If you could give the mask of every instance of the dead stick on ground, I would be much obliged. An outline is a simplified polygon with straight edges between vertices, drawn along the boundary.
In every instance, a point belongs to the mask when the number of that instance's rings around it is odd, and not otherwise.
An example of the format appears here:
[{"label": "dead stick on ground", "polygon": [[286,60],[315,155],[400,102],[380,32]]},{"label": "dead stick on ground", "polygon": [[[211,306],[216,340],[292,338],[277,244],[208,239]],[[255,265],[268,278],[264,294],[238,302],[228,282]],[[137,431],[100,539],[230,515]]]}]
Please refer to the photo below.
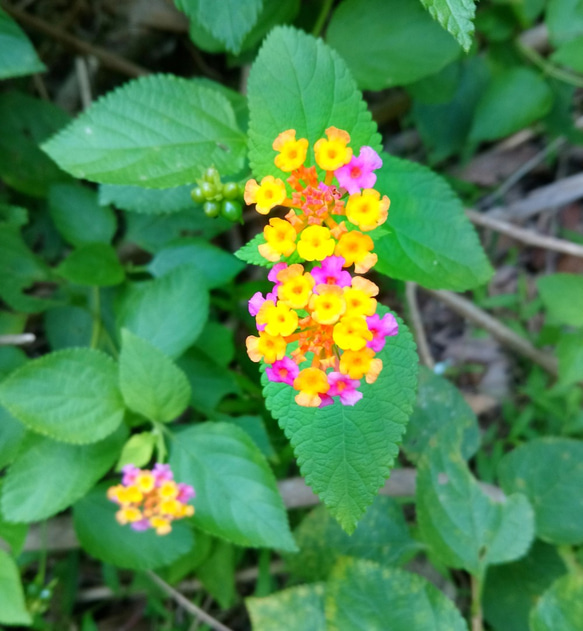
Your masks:
[{"label": "dead stick on ground", "polygon": [[19,346],[28,344],[34,342],[36,339],[36,335],[29,333],[23,333],[25,334],[11,335],[0,335],[0,346]]},{"label": "dead stick on ground", "polygon": [[406,284],[406,298],[414,334],[417,345],[420,358],[423,364],[433,371],[435,363],[431,354],[422,319],[418,306],[417,299],[417,284],[408,280]]},{"label": "dead stick on ground", "polygon": [[455,312],[487,331],[501,343],[523,355],[542,367],[551,374],[556,376],[558,371],[556,359],[550,355],[537,349],[529,342],[523,338],[468,300],[449,291],[437,290],[430,290],[424,288],[424,290],[443,302]]}]

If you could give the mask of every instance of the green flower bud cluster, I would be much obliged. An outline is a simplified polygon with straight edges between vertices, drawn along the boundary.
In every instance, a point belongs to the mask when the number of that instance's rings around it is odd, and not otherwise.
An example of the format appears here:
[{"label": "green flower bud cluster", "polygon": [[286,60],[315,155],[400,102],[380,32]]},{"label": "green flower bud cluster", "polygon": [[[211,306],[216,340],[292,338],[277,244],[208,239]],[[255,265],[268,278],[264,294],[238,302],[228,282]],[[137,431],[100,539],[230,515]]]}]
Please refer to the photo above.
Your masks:
[{"label": "green flower bud cluster", "polygon": [[230,182],[222,183],[220,175],[218,171],[215,167],[209,167],[205,172],[200,180],[197,181],[198,186],[191,191],[191,196],[194,202],[198,204],[203,204],[203,211],[205,215],[212,218],[221,216],[233,222],[240,221],[242,216],[242,201],[243,191],[237,182]]}]

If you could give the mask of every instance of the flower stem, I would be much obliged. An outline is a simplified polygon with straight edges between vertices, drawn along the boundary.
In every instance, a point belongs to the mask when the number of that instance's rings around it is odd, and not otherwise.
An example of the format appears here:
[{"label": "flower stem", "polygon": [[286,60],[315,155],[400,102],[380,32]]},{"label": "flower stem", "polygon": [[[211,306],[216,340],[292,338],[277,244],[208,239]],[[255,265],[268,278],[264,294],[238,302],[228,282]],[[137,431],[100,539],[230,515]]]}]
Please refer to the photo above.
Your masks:
[{"label": "flower stem", "polygon": [[327,19],[333,4],[333,0],[323,0],[322,6],[319,14],[314,26],[312,33],[315,37],[319,37],[322,31]]},{"label": "flower stem", "polygon": [[471,575],[471,627],[472,631],[483,631],[483,617],[481,601],[482,592],[483,576]]},{"label": "flower stem", "polygon": [[90,348],[94,349],[97,348],[101,331],[101,319],[100,298],[99,287],[92,287],[93,308],[92,310],[93,320],[92,333],[91,335]]}]

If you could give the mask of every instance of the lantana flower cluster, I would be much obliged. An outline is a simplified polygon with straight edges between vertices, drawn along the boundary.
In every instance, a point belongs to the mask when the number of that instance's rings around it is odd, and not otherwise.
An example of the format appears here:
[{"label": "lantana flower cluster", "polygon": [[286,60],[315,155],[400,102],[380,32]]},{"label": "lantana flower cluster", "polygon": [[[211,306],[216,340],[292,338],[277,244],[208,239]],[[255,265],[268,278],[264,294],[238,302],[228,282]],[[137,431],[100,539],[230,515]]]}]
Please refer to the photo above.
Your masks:
[{"label": "lantana flower cluster", "polygon": [[[397,335],[398,325],[391,313],[380,317],[377,312],[378,286],[362,276],[377,262],[373,241],[367,233],[386,222],[390,201],[373,188],[377,178],[374,171],[382,166],[382,160],[371,147],[362,147],[357,157],[349,146],[351,136],[345,131],[330,126],[325,137],[314,144],[315,163],[326,173],[321,182],[316,167],[305,167],[308,149],[308,139],[296,139],[296,130],[283,131],[274,141],[275,163],[278,168],[291,174],[287,180],[292,192],[290,198],[283,180],[269,175],[260,181],[248,180],[245,190],[245,201],[263,215],[280,206],[289,208],[284,218],[272,218],[264,230],[265,243],[258,246],[259,253],[274,265],[267,278],[274,284],[271,292],[264,296],[258,291],[249,302],[249,311],[256,319],[258,335],[247,337],[247,353],[254,362],[265,361],[268,379],[292,386],[297,392],[295,399],[300,406],[320,407],[332,404],[336,398],[344,405],[353,405],[363,397],[359,389],[362,378],[373,384],[382,369],[382,360],[375,355],[384,348],[387,336]],[[295,254],[295,259],[306,264],[281,260]],[[349,270],[354,265],[354,276]]]},{"label": "lantana flower cluster", "polygon": [[169,465],[165,464],[156,464],[152,470],[140,469],[131,464],[125,466],[122,470],[123,475],[121,484],[108,488],[107,498],[120,506],[116,514],[117,521],[122,525],[130,524],[131,528],[137,531],[142,531],[153,528],[158,535],[165,535],[171,532],[172,521],[194,515],[194,507],[187,502],[196,496],[193,487],[184,483],[176,483]]}]

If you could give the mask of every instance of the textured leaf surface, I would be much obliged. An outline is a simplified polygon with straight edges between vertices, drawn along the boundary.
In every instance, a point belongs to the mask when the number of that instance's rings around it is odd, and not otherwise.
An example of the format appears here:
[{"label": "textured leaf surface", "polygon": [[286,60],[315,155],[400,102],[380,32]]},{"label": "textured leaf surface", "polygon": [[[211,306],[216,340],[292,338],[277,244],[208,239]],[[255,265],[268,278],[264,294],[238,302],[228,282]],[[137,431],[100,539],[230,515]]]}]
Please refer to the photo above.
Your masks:
[{"label": "textured leaf surface", "polygon": [[118,285],[125,279],[125,272],[118,258],[116,251],[112,246],[102,243],[90,243],[80,247],[72,252],[54,271],[72,283],[87,286],[104,287]]},{"label": "textured leaf surface", "polygon": [[537,280],[537,285],[542,301],[550,316],[559,323],[574,326],[583,326],[583,277],[575,274],[560,273],[542,277]]},{"label": "textured leaf surface", "polygon": [[126,330],[122,330],[122,347],[119,360],[120,368],[120,387],[127,407],[151,420],[168,423],[178,417],[188,405],[191,393],[189,384],[184,374],[171,360],[155,347]]},{"label": "textured leaf surface", "polygon": [[193,485],[197,492],[196,505],[196,524],[203,530],[239,545],[258,547],[270,547],[293,552],[296,548],[289,529],[286,512],[272,472],[260,451],[246,433],[230,423],[212,423],[208,422],[180,431],[171,444],[170,463],[177,479]]},{"label": "textured leaf surface", "polygon": [[32,45],[24,33],[12,18],[0,7],[0,79],[4,79],[12,77],[25,75],[44,71],[45,67],[39,59]]},{"label": "textured leaf surface", "polygon": [[435,587],[421,576],[393,568],[385,568],[371,561],[351,559],[343,559],[338,562],[327,585],[325,603],[326,618],[328,631],[371,631],[371,629],[389,629],[393,631],[443,631],[467,631],[467,627],[459,612],[451,601]]},{"label": "textured leaf surface", "polygon": [[2,485],[2,512],[7,521],[28,523],[45,519],[63,510],[82,497],[107,471],[117,459],[119,451],[127,432],[121,428],[102,441],[88,445],[73,445],[55,441],[36,434],[29,434],[23,444],[19,455],[10,467]]},{"label": "textured leaf surface", "polygon": [[436,20],[457,39],[467,53],[470,49],[472,42],[472,36],[474,32],[475,3],[474,0],[421,0],[424,7],[428,10],[432,17]]},{"label": "textured leaf surface", "polygon": [[26,608],[24,595],[17,566],[11,557],[4,550],[0,549],[0,593],[3,597],[0,601],[0,623],[11,625],[24,625],[28,626],[32,623],[32,619]]},{"label": "textured leaf surface", "polygon": [[262,378],[267,406],[290,440],[306,481],[325,503],[334,517],[348,533],[352,533],[360,519],[389,474],[398,453],[398,448],[414,404],[417,374],[417,357],[412,335],[399,319],[399,335],[387,338],[386,348],[379,354],[384,366],[376,382],[372,385],[362,384],[363,397],[353,408],[339,403],[322,408],[302,408],[294,402],[295,391],[288,385],[270,382],[264,374]]},{"label": "textured leaf surface", "polygon": [[535,511],[537,536],[550,543],[561,544],[577,544],[583,542],[583,505],[580,498],[583,485],[583,443],[575,440],[558,438],[541,438],[531,441],[506,455],[502,460],[499,467],[500,484],[506,493],[518,492],[523,493],[530,499]]},{"label": "textured leaf surface", "polygon": [[[362,145],[369,145],[379,151],[380,137],[360,92],[341,58],[320,40],[289,27],[277,27],[267,37],[254,63],[249,77],[248,92],[250,115],[249,144],[249,156],[254,176],[261,177],[270,174],[283,178],[288,177],[273,164],[276,153],[272,148],[273,140],[283,131],[292,128],[296,130],[298,138],[307,138],[311,145],[323,136],[326,127],[333,126],[346,130],[351,136],[351,146],[357,152]],[[310,149],[307,164],[312,160]]]},{"label": "textured leaf surface", "polygon": [[107,484],[98,486],[74,506],[73,515],[75,531],[84,549],[90,554],[101,561],[123,568],[138,570],[152,569],[170,564],[191,550],[194,542],[193,534],[188,524],[181,522],[173,523],[172,532],[164,536],[158,536],[153,529],[142,532],[135,532],[128,526],[122,526],[114,519],[118,506],[106,498]]},{"label": "textured leaf surface", "polygon": [[379,172],[375,188],[392,200],[384,235],[376,239],[375,250],[379,258],[376,270],[395,278],[414,281],[428,288],[461,291],[481,285],[488,281],[493,271],[481,246],[475,230],[465,214],[462,203],[443,178],[424,166],[383,154],[383,166]]},{"label": "textured leaf surface", "polygon": [[461,50],[457,42],[432,19],[418,2],[404,2],[400,0],[345,0],[333,14],[327,32],[327,42],[344,58],[361,89],[376,90],[412,83],[424,77],[436,73],[458,56]]},{"label": "textured leaf surface", "polygon": [[43,148],[64,170],[78,177],[102,183],[146,186],[152,188],[163,188],[192,183],[208,165],[213,164],[224,174],[237,172],[242,166],[246,140],[237,126],[232,107],[226,98],[216,91],[177,77],[159,75],[136,79],[101,98],[64,130],[45,144]]},{"label": "textured leaf surface", "polygon": [[123,401],[117,385],[118,378],[116,365],[109,357],[97,350],[80,348],[54,352],[29,362],[8,377],[0,386],[0,401],[16,418],[36,432],[64,442],[79,443],[89,443],[98,441],[113,432],[121,423],[124,413]]},{"label": "textured leaf surface", "polygon": [[571,574],[557,580],[542,596],[532,611],[530,619],[531,631],[580,631],[583,618],[583,575]]}]

